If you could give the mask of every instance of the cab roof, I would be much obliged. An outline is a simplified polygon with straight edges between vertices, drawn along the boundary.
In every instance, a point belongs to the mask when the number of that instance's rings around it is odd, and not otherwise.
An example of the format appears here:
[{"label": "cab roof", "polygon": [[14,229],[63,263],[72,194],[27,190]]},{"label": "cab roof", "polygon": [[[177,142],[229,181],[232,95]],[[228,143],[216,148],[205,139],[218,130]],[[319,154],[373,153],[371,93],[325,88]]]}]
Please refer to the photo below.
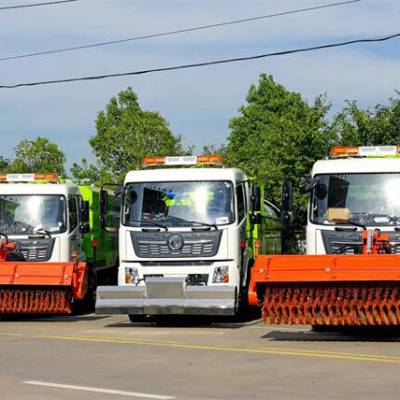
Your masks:
[{"label": "cab roof", "polygon": [[315,163],[312,170],[312,175],[321,174],[348,173],[400,173],[400,158],[395,157],[386,158],[349,158],[343,159],[321,160]]},{"label": "cab roof", "polygon": [[31,194],[48,195],[60,195],[75,194],[79,194],[79,186],[72,184],[53,184],[17,183],[2,183],[0,186],[0,194],[8,194],[27,195]]},{"label": "cab roof", "polygon": [[234,168],[161,168],[157,169],[150,169],[134,171],[130,171],[126,176],[124,183],[145,182],[189,181],[223,181],[242,182],[247,180],[246,175],[241,170]]}]

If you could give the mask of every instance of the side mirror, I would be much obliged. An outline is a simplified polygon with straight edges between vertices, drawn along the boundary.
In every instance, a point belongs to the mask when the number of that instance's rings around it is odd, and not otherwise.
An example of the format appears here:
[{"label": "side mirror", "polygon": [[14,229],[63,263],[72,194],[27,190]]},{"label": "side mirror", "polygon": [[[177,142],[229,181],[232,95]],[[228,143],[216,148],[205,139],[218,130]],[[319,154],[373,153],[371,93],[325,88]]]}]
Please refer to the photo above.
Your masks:
[{"label": "side mirror", "polygon": [[250,214],[250,223],[253,225],[261,224],[262,220],[261,207],[261,190],[259,186],[255,184],[254,183],[251,187],[250,202],[251,213]]},{"label": "side mirror", "polygon": [[308,182],[304,185],[304,188],[306,192],[310,192],[314,190],[319,184],[320,183],[320,179],[317,177],[313,177],[315,178],[310,178]]},{"label": "side mirror", "polygon": [[106,227],[106,222],[108,206],[108,195],[107,190],[103,189],[101,189],[100,194],[100,205],[101,223],[101,227],[104,228]]},{"label": "side mirror", "polygon": [[291,181],[287,180],[286,180],[283,185],[282,196],[282,212],[281,216],[282,220],[282,223],[287,226],[292,224],[293,220],[292,208],[293,200],[293,186]]},{"label": "side mirror", "polygon": [[312,179],[310,175],[304,175],[300,178],[299,187],[304,189],[310,182]]},{"label": "side mirror", "polygon": [[326,184],[320,181],[319,177],[315,177],[313,178],[309,178],[309,179],[303,186],[305,190],[305,191],[309,193],[314,191],[316,195],[319,199],[324,199],[328,193],[328,189]]},{"label": "side mirror", "polygon": [[89,223],[90,209],[89,201],[83,201],[82,218],[82,222],[87,223]]},{"label": "side mirror", "polygon": [[81,233],[88,233],[90,230],[90,224],[89,226],[90,220],[90,209],[89,202],[87,201],[82,201],[81,218],[81,225],[80,229]]},{"label": "side mirror", "polygon": [[122,185],[120,186],[119,186],[115,189],[114,194],[116,197],[121,198],[123,195],[125,189],[123,185]]},{"label": "side mirror", "polygon": [[288,181],[287,179],[284,183],[282,193],[282,211],[286,212],[290,212],[292,210],[293,196],[293,187],[292,182]]},{"label": "side mirror", "polygon": [[259,186],[254,184],[253,184],[251,188],[251,194],[250,199],[251,209],[252,213],[261,211],[261,190]]},{"label": "side mirror", "polygon": [[256,225],[261,224],[262,220],[262,215],[260,213],[254,214],[254,213],[250,215],[250,223],[254,225]]}]

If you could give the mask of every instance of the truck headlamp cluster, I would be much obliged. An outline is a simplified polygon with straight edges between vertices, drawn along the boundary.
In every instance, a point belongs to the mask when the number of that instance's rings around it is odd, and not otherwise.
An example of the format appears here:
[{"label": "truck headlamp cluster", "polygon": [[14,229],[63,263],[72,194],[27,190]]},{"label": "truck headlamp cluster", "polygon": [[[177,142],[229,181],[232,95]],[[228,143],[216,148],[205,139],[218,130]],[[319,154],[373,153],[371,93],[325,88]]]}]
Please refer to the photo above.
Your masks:
[{"label": "truck headlamp cluster", "polygon": [[125,267],[125,283],[128,284],[134,285],[138,285],[139,281],[139,277],[138,270],[135,268],[129,267]]},{"label": "truck headlamp cluster", "polygon": [[212,282],[215,283],[228,283],[229,281],[229,266],[219,266],[214,269],[213,278]]}]

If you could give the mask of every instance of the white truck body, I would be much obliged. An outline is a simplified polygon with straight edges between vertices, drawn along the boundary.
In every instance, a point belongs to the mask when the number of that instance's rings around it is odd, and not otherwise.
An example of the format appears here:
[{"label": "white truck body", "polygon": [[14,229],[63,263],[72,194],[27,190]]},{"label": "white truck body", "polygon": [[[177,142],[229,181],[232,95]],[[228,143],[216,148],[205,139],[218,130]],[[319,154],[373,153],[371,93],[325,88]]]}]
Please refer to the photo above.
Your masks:
[{"label": "white truck body", "polygon": [[[357,252],[357,243],[360,243],[360,232],[363,228],[351,226],[351,221],[364,224],[368,228],[378,228],[383,232],[389,232],[393,240],[398,240],[400,236],[397,231],[400,220],[396,217],[400,216],[400,158],[394,157],[384,158],[343,158],[317,161],[314,165],[312,171],[312,178],[319,177],[326,186],[327,192],[325,197],[322,189],[319,199],[315,190],[311,193],[306,232],[307,254],[318,254],[341,253],[352,254]],[[349,220],[339,221],[327,219],[327,212],[330,208],[349,214]]]},{"label": "white truck body", "polygon": [[[237,310],[241,287],[245,282],[251,256],[251,249],[247,246],[248,228],[246,224],[250,205],[249,186],[246,175],[238,169],[224,168],[166,168],[135,171],[128,172],[124,182],[125,192],[122,209],[121,224],[119,231],[119,249],[120,261],[118,281],[118,287],[99,287],[97,291],[96,312],[100,314],[234,314]],[[127,190],[131,185],[134,189],[135,202],[143,210],[148,206],[150,215],[154,208],[162,207],[162,201],[154,202],[155,206],[146,205],[145,192],[165,193],[175,205],[168,206],[168,211],[162,211],[170,214],[175,207],[180,217],[174,216],[164,222],[166,229],[157,226],[151,222],[129,222],[126,215],[130,213]],[[209,195],[215,196],[219,194],[225,198],[225,211],[218,211],[222,204],[218,204],[211,210],[219,216],[214,217],[205,211]],[[191,208],[187,205],[177,206],[179,194],[183,197],[182,202],[193,202]],[[190,220],[203,221],[207,217],[207,222],[213,226],[186,222]],[[238,204],[238,191],[242,191],[243,200],[242,204]],[[146,214],[140,211],[137,215],[141,218]],[[190,196],[187,192],[195,193],[189,201]],[[203,218],[200,209],[204,206]],[[151,219],[155,223],[163,221]],[[224,277],[221,282],[221,272]]]}]

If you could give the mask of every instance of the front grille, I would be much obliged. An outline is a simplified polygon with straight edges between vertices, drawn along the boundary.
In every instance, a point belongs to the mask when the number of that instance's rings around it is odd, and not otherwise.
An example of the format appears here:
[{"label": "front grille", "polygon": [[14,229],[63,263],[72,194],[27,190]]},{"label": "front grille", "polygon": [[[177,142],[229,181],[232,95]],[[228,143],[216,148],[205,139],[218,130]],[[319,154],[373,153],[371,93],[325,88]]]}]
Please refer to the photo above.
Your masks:
[{"label": "front grille", "polygon": [[184,245],[180,251],[171,251],[166,243],[150,243],[142,241],[138,241],[137,246],[141,254],[147,254],[151,256],[159,256],[170,255],[193,256],[197,256],[204,255],[208,256],[213,253],[213,242],[209,241],[202,243],[188,243]]},{"label": "front grille", "polygon": [[[324,244],[325,249],[327,254],[362,254],[362,245],[361,236],[360,232],[338,231],[321,231],[322,237]],[[392,242],[395,242],[391,246],[391,254],[400,254],[400,246],[396,243],[400,241],[400,234],[396,232],[383,232],[381,233],[389,233]]]},{"label": "front grille", "polygon": [[34,240],[30,239],[26,240],[19,240],[16,242],[20,245],[20,249],[17,254],[17,255],[22,257],[24,261],[43,262],[48,261],[51,257],[55,239],[53,238],[51,239],[44,239]]},{"label": "front grille", "polygon": [[40,249],[36,248],[37,249],[25,249],[21,250],[20,254],[22,254],[23,258],[30,261],[35,260],[46,260],[48,257],[48,250],[49,249],[45,248]]},{"label": "front grille", "polygon": [[[132,231],[131,236],[134,249],[137,256],[143,258],[166,258],[201,257],[212,257],[216,255],[218,251],[222,231],[192,232],[136,232]],[[178,235],[182,237],[183,243],[182,247],[178,250],[171,249],[168,243],[168,239],[173,235]]]},{"label": "front grille", "polygon": [[392,251],[392,254],[400,254],[400,247],[399,245],[395,245],[391,247]]},{"label": "front grille", "polygon": [[339,244],[334,244],[336,245],[331,245],[331,253],[336,254],[358,254],[357,248],[356,246],[352,246]]},{"label": "front grille", "polygon": [[180,267],[197,266],[211,266],[214,262],[219,261],[232,261],[230,260],[214,260],[210,261],[198,260],[194,261],[180,260],[182,261],[176,260],[173,260],[169,261],[141,261],[139,264],[144,267],[155,266],[159,266],[163,267],[168,266]]}]

